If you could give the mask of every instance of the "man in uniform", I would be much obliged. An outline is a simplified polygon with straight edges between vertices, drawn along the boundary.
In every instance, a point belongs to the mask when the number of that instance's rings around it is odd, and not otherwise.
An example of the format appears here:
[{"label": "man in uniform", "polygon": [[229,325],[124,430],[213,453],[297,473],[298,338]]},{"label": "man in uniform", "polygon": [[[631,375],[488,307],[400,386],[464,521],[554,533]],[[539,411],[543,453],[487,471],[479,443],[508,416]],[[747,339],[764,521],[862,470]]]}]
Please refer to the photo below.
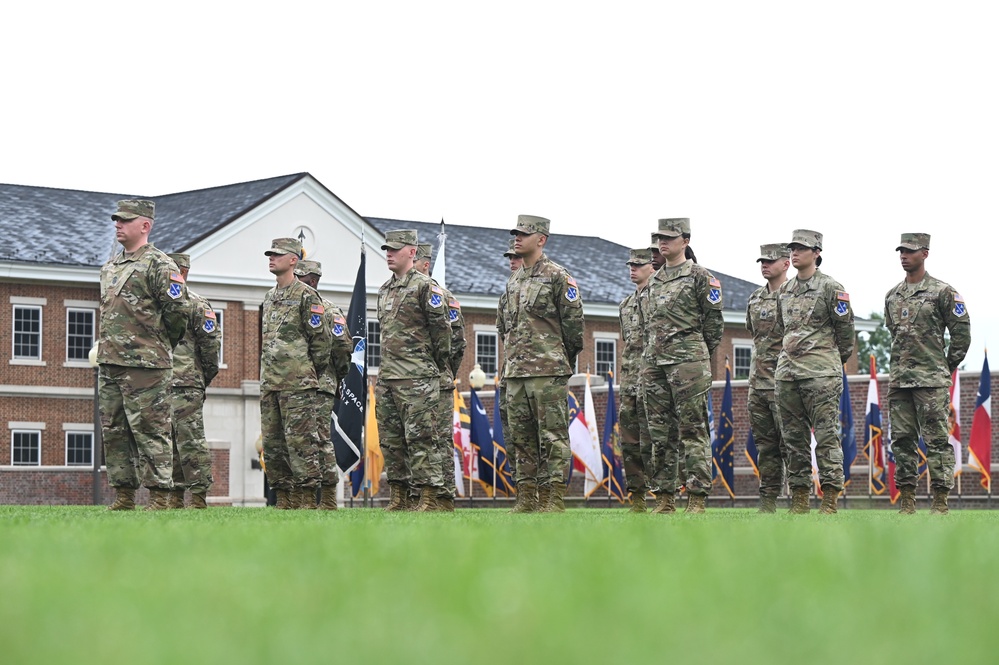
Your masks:
[{"label": "man in uniform", "polygon": [[618,307],[623,345],[620,378],[620,427],[622,443],[622,454],[627,485],[630,495],[631,507],[630,512],[644,513],[647,509],[645,496],[649,489],[647,470],[651,457],[651,441],[639,387],[644,338],[638,295],[646,287],[653,272],[652,255],[650,249],[631,249],[628,262],[630,279],[636,286],[636,292],[627,296]]},{"label": "man in uniform", "polygon": [[[499,372],[500,376],[499,387],[501,403],[500,410],[502,429],[505,437],[509,429],[507,403],[507,385],[504,370],[505,361],[500,363]],[[507,352],[506,323],[503,314],[506,309],[506,291],[505,288],[499,299],[497,325],[498,334],[502,343],[504,358]],[[502,255],[508,259],[511,275],[517,271],[523,264],[523,259],[515,253],[515,238],[511,237],[506,252]],[[507,463],[512,480],[516,484],[517,473],[516,452],[512,445],[508,445],[506,452]]]},{"label": "man in uniform", "polygon": [[390,488],[390,502],[386,510],[399,512],[408,508],[410,486],[419,490],[420,498],[416,510],[422,512],[442,510],[436,499],[444,490],[443,466],[437,446],[437,406],[440,401],[440,376],[446,373],[450,355],[449,303],[442,289],[414,267],[418,242],[416,230],[393,230],[386,233],[383,246],[392,277],[380,287],[378,297],[378,317],[381,328],[381,360],[376,388],[377,400],[376,415]]},{"label": "man in uniform", "polygon": [[[918,461],[918,438],[923,436],[932,489],[931,513],[944,514],[948,512],[948,495],[953,486],[955,458],[953,448],[949,441],[949,391],[953,373],[963,361],[970,344],[970,318],[962,297],[949,285],[929,275],[923,265],[929,253],[930,234],[904,233],[897,249],[906,278],[887,293],[885,303],[885,323],[892,337],[888,397],[889,417],[896,468],[895,482],[900,491],[900,514],[914,514]],[[947,348],[944,335],[949,330],[950,342]]]},{"label": "man in uniform", "polygon": [[279,237],[265,253],[269,260],[269,269],[276,279],[276,286],[264,295],[261,352],[261,426],[268,479],[276,494],[278,509],[313,508],[315,494],[320,482],[319,449],[321,444],[317,420],[317,390],[332,355],[332,334],[325,318],[325,307],[315,291],[295,278],[294,269],[304,254],[299,239]]},{"label": "man in uniform", "polygon": [[583,308],[579,287],[567,270],[550,260],[543,252],[549,236],[549,219],[522,214],[511,234],[515,236],[515,251],[523,260],[523,266],[513,274],[506,285],[505,311],[498,314],[498,329],[506,330],[506,353],[504,373],[508,384],[509,438],[517,453],[518,493],[513,512],[564,511],[565,470],[570,458],[568,431],[568,378],[572,374],[576,359],[583,346]]},{"label": "man in uniform", "polygon": [[652,233],[651,238],[651,244],[649,248],[652,259],[651,263],[653,267],[653,272],[657,271],[665,264],[665,260],[660,252],[658,242],[658,233]]},{"label": "man in uniform", "polygon": [[760,513],[775,513],[777,499],[784,481],[784,473],[787,455],[781,438],[779,412],[776,400],[774,375],[782,346],[783,332],[777,326],[777,298],[780,287],[787,279],[786,274],[790,264],[788,246],[781,244],[761,245],[758,261],[761,265],[761,273],[768,283],[752,293],[747,304],[746,328],[753,335],[754,347],[748,382],[749,388],[747,407],[758,454],[757,466],[760,480]]},{"label": "man in uniform", "polygon": [[785,282],[778,294],[778,314],[777,327],[783,331],[782,346],[775,374],[782,437],[788,454],[787,470],[792,494],[791,512],[797,514],[809,513],[809,494],[812,483],[811,440],[813,429],[816,442],[815,453],[823,497],[820,513],[827,514],[837,513],[837,502],[844,483],[843,458],[840,435],[839,405],[843,388],[842,367],[852,354],[855,341],[854,317],[848,294],[838,282],[818,269],[821,263],[822,234],[815,231],[800,229],[794,231],[789,246],[792,266],[797,270],[796,277]]},{"label": "man in uniform", "polygon": [[334,447],[331,438],[332,416],[341,380],[347,375],[352,349],[352,343],[343,312],[339,307],[318,294],[318,284],[323,272],[320,262],[303,259],[298,262],[294,271],[297,278],[315,291],[323,302],[325,323],[332,335],[332,354],[329,363],[321,376],[317,393],[317,428],[321,443],[319,453],[321,498],[319,508],[325,510],[337,510],[336,494],[339,477]]},{"label": "man in uniform", "polygon": [[[191,493],[191,509],[207,509],[207,495],[213,483],[210,454],[205,436],[203,414],[206,388],[219,371],[219,350],[220,344],[216,314],[206,299],[188,290],[190,304],[188,325],[184,336],[173,351],[173,374],[171,395],[172,411],[173,488],[169,498],[169,508],[184,508],[185,489]],[[168,255],[177,265],[186,284],[190,268],[190,255],[181,253]]]},{"label": "man in uniform", "polygon": [[184,336],[189,315],[185,281],[174,263],[148,240],[154,222],[155,206],[151,200],[122,200],[111,218],[115,222],[116,236],[124,251],[102,267],[100,278],[101,290],[100,320],[97,360],[99,364],[98,393],[108,479],[116,494],[110,510],[132,510],[139,482],[149,489],[150,501],[147,509],[166,509],[171,486],[172,462],[170,383],[172,376],[172,350]]}]

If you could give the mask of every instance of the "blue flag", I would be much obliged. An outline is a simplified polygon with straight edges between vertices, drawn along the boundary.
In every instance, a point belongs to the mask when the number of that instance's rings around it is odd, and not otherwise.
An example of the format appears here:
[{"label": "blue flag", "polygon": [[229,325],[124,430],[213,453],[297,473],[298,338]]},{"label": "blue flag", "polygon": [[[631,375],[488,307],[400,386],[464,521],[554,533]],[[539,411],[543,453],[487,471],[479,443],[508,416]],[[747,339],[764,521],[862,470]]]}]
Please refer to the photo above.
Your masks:
[{"label": "blue flag", "polygon": [[470,391],[470,441],[474,454],[478,455],[478,480],[490,497],[495,490],[494,455],[493,434],[490,427],[487,414],[474,388]]},{"label": "blue flag", "polygon": [[502,423],[501,408],[502,401],[501,388],[497,385],[494,394],[493,439],[493,443],[496,450],[496,455],[499,483],[497,491],[502,491],[508,496],[515,494],[515,481],[512,476],[507,458],[508,453],[505,443]]},{"label": "blue flag", "polygon": [[844,477],[844,483],[849,483],[851,476],[851,466],[857,455],[857,445],[849,386],[844,366],[843,373],[843,390],[840,403],[841,442],[844,459],[843,463]]},{"label": "blue flag", "polygon": [[713,468],[715,472],[712,476],[720,477],[723,485],[731,497],[735,496],[733,489],[734,485],[734,415],[731,379],[731,367],[726,363],[726,381],[716,437],[712,445]]},{"label": "blue flag", "polygon": [[615,495],[620,502],[624,502],[626,495],[622,464],[617,452],[619,445],[619,432],[617,408],[613,387],[613,380],[611,377],[608,381],[608,400],[601,451],[603,470],[604,483],[609,483],[610,494]]},{"label": "blue flag", "polygon": [[753,469],[755,475],[759,478],[758,459],[758,450],[756,446],[753,432],[751,428],[750,429],[747,437],[745,453]]},{"label": "blue flag", "polygon": [[366,308],[365,253],[362,246],[360,261],[347,317],[347,326],[354,345],[347,376],[341,379],[338,405],[332,419],[332,437],[337,463],[342,473],[349,474],[353,496],[357,496],[363,489],[365,472],[363,463],[364,457],[363,432],[367,392],[365,388],[367,380],[365,352],[366,348]]}]

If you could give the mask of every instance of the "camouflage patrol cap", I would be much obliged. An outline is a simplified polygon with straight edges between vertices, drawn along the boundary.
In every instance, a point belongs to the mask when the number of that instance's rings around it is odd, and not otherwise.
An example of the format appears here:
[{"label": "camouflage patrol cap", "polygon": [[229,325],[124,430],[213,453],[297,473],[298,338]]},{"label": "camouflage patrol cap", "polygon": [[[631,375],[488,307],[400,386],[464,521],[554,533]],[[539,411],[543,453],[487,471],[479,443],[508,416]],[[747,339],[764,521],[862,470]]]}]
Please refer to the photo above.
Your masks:
[{"label": "camouflage patrol cap", "polygon": [[655,253],[659,253],[658,237],[658,233],[654,232],[651,235],[651,243],[649,248],[651,252]]},{"label": "camouflage patrol cap", "polygon": [[805,229],[798,229],[793,231],[792,240],[788,243],[789,249],[794,245],[799,245],[808,248],[822,250],[823,235],[819,232]]},{"label": "camouflage patrol cap", "polygon": [[760,256],[757,260],[757,262],[766,261],[771,261],[789,257],[789,250],[787,245],[783,243],[776,243],[772,244],[760,245]]},{"label": "camouflage patrol cap", "polygon": [[385,233],[385,242],[381,247],[382,250],[389,249],[399,250],[407,246],[419,246],[417,230],[392,230]]},{"label": "camouflage patrol cap", "polygon": [[519,256],[515,253],[515,239],[511,237],[507,251],[504,252],[503,256],[507,258],[511,258]]},{"label": "camouflage patrol cap", "polygon": [[550,220],[545,218],[531,215],[518,215],[517,226],[509,233],[514,234],[519,233],[531,235],[531,234],[540,233],[546,236],[550,235]]},{"label": "camouflage patrol cap", "polygon": [[117,202],[117,211],[111,215],[112,221],[123,220],[131,220],[141,216],[150,219],[154,219],[155,210],[155,206],[154,202],[146,200],[122,200]]},{"label": "camouflage patrol cap", "polygon": [[633,265],[638,266],[650,264],[652,261],[652,253],[650,248],[642,248],[640,249],[631,249],[629,255],[629,260],[625,263],[630,266]]},{"label": "camouflage patrol cap", "polygon": [[419,243],[417,249],[415,260],[425,260],[429,261],[432,256],[432,246],[428,243]]},{"label": "camouflage patrol cap", "polygon": [[930,249],[930,234],[922,233],[902,233],[900,243],[896,250],[907,249],[909,250]]},{"label": "camouflage patrol cap", "polygon": [[686,235],[690,235],[690,222],[689,218],[668,218],[658,220],[658,231],[652,235],[654,238],[663,237],[667,237],[671,238]]},{"label": "camouflage patrol cap", "polygon": [[271,248],[263,254],[269,256],[274,255],[295,254],[300,258],[304,258],[301,242],[296,238],[277,238],[272,241]]},{"label": "camouflage patrol cap", "polygon": [[309,260],[301,260],[296,265],[294,272],[295,276],[315,275],[321,277],[322,275],[322,267],[320,262]]},{"label": "camouflage patrol cap", "polygon": [[185,253],[172,253],[167,255],[176,263],[179,268],[190,269],[190,256]]}]

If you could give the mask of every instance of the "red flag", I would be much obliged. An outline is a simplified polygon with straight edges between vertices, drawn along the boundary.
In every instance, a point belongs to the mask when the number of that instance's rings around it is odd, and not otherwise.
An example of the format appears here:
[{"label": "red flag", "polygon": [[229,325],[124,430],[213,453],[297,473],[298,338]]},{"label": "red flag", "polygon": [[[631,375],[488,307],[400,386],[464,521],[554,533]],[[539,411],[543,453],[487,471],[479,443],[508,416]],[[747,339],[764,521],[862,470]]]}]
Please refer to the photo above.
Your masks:
[{"label": "red flag", "polygon": [[972,426],[969,444],[969,457],[968,464],[982,473],[981,486],[991,493],[991,440],[992,436],[991,427],[991,379],[986,351],[972,422]]}]

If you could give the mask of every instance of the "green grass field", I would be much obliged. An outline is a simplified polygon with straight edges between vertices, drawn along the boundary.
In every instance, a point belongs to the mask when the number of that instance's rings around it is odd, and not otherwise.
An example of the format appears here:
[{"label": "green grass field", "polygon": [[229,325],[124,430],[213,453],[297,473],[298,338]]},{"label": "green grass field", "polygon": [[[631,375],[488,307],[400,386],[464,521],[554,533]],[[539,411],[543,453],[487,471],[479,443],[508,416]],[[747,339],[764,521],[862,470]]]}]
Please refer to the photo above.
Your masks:
[{"label": "green grass field", "polygon": [[986,663],[999,661],[997,576],[999,511],[956,511],[941,519],[922,512],[907,520],[889,511],[855,510],[832,516],[760,516],[749,510],[712,509],[704,516],[629,515],[622,510],[578,509],[565,514],[516,516],[486,509],[422,515],[359,509],[327,513],[225,508],[197,511],[114,513],[88,507],[1,507],[0,512],[0,663],[300,663],[344,661],[359,663],[648,663],[696,661],[710,663]]}]

